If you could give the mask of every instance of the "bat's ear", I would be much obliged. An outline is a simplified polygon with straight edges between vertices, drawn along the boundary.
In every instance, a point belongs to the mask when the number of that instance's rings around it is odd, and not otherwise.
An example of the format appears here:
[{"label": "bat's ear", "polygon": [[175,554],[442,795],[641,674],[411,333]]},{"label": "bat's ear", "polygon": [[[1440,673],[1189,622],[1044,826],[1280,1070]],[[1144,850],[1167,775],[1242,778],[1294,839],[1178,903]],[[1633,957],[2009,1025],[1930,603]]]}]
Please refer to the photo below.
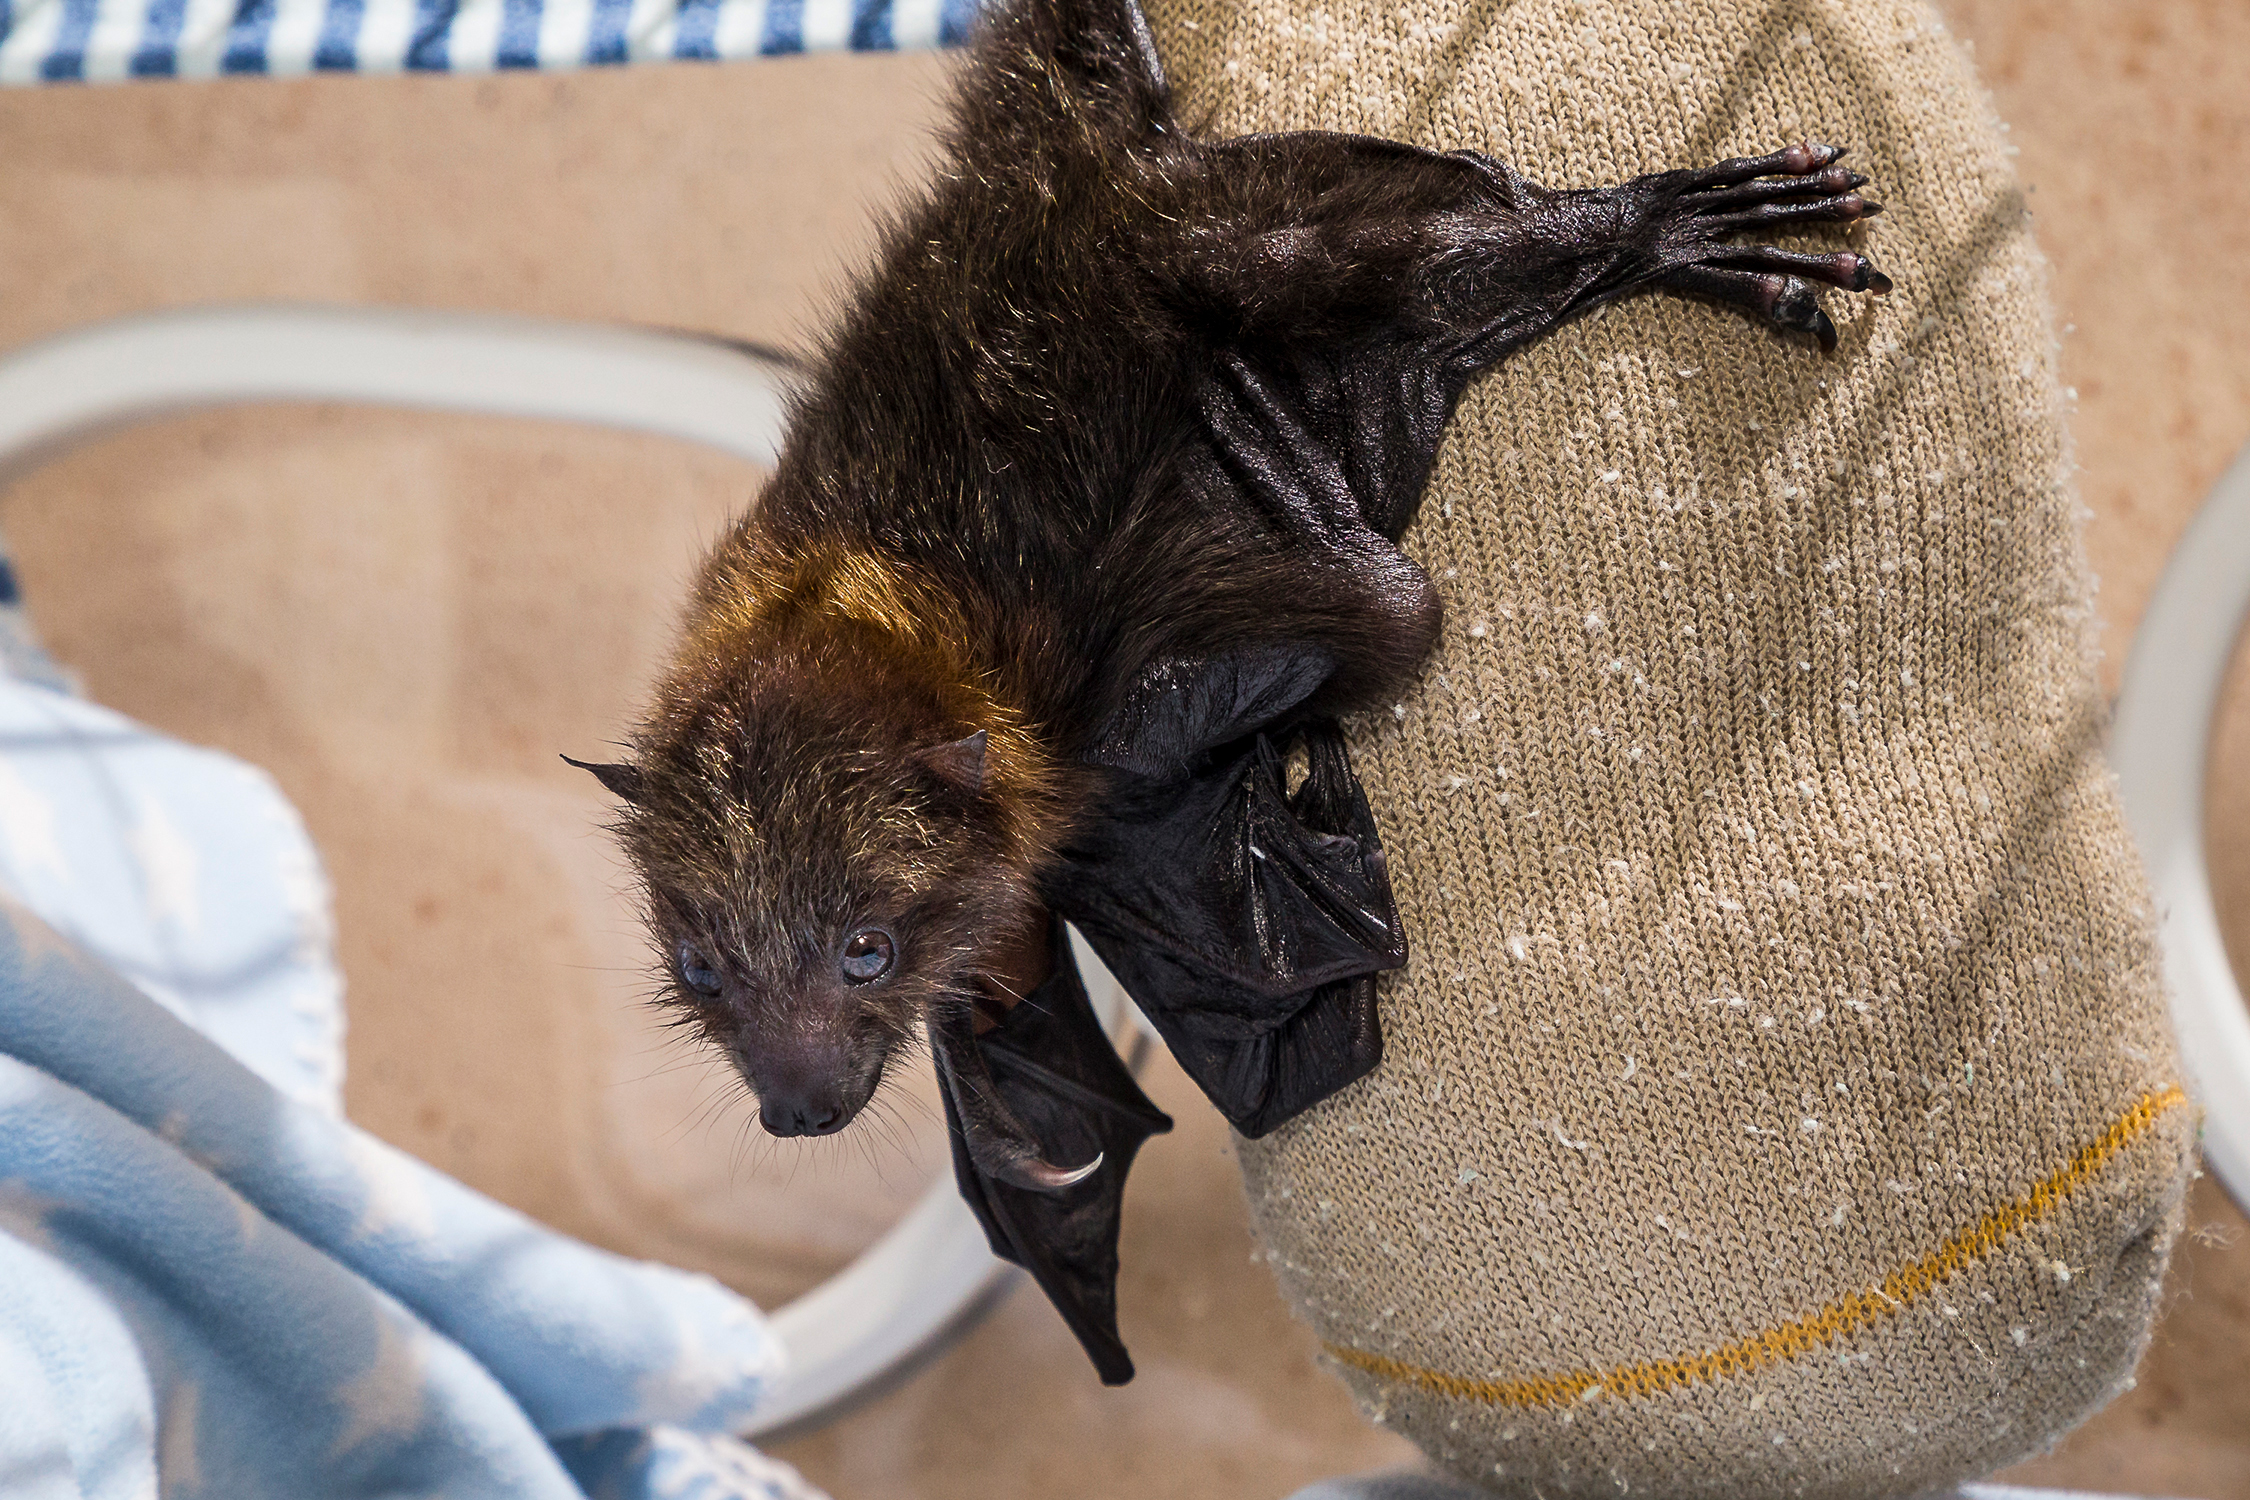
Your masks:
[{"label": "bat's ear", "polygon": [[641,768],[629,763],[616,763],[598,764],[579,761],[567,755],[560,756],[566,763],[593,774],[607,790],[628,803],[639,804],[642,800],[644,783]]},{"label": "bat's ear", "polygon": [[1123,102],[1138,118],[1133,124],[1169,123],[1166,80],[1151,30],[1139,0],[1049,0],[1043,4],[1008,7],[1013,19],[997,23],[1017,28],[1016,35],[1101,108]]},{"label": "bat's ear", "polygon": [[948,786],[965,795],[973,796],[979,793],[983,784],[987,761],[988,733],[981,729],[966,738],[917,751],[914,759]]},{"label": "bat's ear", "polygon": [[1129,63],[1139,75],[1138,82],[1160,99],[1167,93],[1168,83],[1157,52],[1152,30],[1138,0],[1116,0],[1126,34]]}]

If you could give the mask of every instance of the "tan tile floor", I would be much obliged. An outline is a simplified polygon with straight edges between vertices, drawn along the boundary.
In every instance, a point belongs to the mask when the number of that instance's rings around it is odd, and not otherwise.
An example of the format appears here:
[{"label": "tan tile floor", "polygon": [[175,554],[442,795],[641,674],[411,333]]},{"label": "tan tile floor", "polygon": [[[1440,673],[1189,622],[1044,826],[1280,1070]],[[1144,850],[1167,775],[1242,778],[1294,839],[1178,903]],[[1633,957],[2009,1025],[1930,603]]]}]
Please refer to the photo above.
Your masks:
[{"label": "tan tile floor", "polygon": [[[368,1126],[504,1199],[603,1244],[710,1269],[773,1302],[838,1266],[928,1180],[943,1155],[927,1092],[901,1097],[887,1130],[785,1152],[754,1136],[721,1079],[662,1039],[640,1004],[640,956],[590,794],[552,755],[597,751],[625,720],[695,551],[757,483],[748,469],[646,439],[383,413],[260,409],[162,423],[106,441],[30,478],[0,502],[33,602],[54,644],[107,703],[267,764],[301,805],[331,864],[352,995],[350,1110]],[[261,81],[0,93],[0,347],[131,309],[271,297],[510,310],[694,328],[786,342],[806,328],[868,237],[870,212],[919,167],[944,61],[856,57],[550,78]],[[1952,8],[2016,129],[2066,322],[2092,552],[2105,577],[2113,672],[2166,549],[2250,426],[2250,255],[2232,238],[2250,218],[2250,7],[2237,0],[1969,0]],[[931,1369],[783,1451],[847,1500],[857,1497],[1277,1497],[1315,1476],[1399,1460],[1402,1447],[1356,1418],[1249,1257],[1246,1224],[1222,1129],[1167,1064],[1152,1088],[1183,1125],[1144,1156],[1128,1207],[1122,1323],[1143,1375],[1105,1393],[1035,1296],[1015,1294]],[[2206,1183],[2141,1387],[2023,1476],[2131,1492],[2250,1500],[2250,1234]],[[2250,943],[2250,774],[2250,704],[2236,702],[2220,740],[2212,825],[2215,873],[2237,943]]]}]

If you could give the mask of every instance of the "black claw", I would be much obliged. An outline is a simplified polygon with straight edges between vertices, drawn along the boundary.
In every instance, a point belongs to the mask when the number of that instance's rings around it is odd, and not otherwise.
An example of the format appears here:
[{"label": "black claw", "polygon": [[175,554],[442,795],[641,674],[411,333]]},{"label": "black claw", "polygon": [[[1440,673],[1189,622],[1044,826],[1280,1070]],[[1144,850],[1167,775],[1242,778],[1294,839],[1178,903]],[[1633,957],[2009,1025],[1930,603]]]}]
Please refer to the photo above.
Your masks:
[{"label": "black claw", "polygon": [[1884,205],[1878,201],[1860,199],[1859,217],[1872,217],[1884,212]]},{"label": "black claw", "polygon": [[1814,331],[1818,324],[1827,320],[1818,305],[1816,293],[1810,283],[1795,277],[1782,277],[1774,287],[1767,309],[1768,315],[1779,324],[1803,331]]},{"label": "black claw", "polygon": [[1870,266],[1865,289],[1877,295],[1885,295],[1892,292],[1894,285],[1890,277]]},{"label": "black claw", "polygon": [[1825,313],[1816,307],[1814,310],[1812,331],[1818,339],[1823,352],[1833,352],[1838,344],[1838,335],[1833,323]]}]

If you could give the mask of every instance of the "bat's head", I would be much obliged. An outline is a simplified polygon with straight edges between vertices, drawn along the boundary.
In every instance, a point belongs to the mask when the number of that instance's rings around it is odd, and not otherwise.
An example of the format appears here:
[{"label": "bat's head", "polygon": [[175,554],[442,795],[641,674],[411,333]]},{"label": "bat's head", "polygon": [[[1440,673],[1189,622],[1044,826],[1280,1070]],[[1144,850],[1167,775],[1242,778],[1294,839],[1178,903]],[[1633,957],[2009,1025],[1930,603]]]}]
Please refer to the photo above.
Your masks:
[{"label": "bat's head", "polygon": [[756,660],[715,660],[697,682],[674,682],[627,764],[589,767],[626,803],[618,833],[644,887],[661,987],[683,1022],[719,1047],[758,1096],[763,1126],[777,1136],[828,1134],[844,1127],[872,1097],[889,1067],[917,1046],[932,1010],[1020,989],[1026,943],[1043,943],[1047,920],[1034,886],[1037,837],[1027,837],[1027,809],[1038,800],[1042,754],[1033,735],[990,705],[933,687],[921,665],[843,628],[811,641],[763,642]]}]

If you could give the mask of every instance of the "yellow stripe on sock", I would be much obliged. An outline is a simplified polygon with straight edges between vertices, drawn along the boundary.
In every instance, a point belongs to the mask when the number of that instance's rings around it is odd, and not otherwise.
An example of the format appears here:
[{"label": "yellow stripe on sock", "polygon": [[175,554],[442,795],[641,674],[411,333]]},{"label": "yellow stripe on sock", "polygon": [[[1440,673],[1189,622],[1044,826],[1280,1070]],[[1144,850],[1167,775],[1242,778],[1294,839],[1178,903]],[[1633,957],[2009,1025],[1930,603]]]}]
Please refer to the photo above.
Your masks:
[{"label": "yellow stripe on sock", "polygon": [[1558,1407],[1583,1399],[1591,1392],[1618,1397],[1649,1397],[1686,1385],[1744,1375],[1856,1333],[1905,1309],[1937,1285],[1993,1252],[2017,1230],[2044,1217],[2168,1111],[2188,1101],[2178,1085],[2146,1095],[2059,1170],[2018,1198],[1950,1238],[1928,1255],[1896,1271],[1875,1288],[1850,1294],[1805,1318],[1784,1323],[1703,1354],[1622,1366],[1605,1372],[1585,1371],[1507,1381],[1466,1379],[1341,1345],[1324,1346],[1340,1362],[1393,1382],[1495,1406]]}]

